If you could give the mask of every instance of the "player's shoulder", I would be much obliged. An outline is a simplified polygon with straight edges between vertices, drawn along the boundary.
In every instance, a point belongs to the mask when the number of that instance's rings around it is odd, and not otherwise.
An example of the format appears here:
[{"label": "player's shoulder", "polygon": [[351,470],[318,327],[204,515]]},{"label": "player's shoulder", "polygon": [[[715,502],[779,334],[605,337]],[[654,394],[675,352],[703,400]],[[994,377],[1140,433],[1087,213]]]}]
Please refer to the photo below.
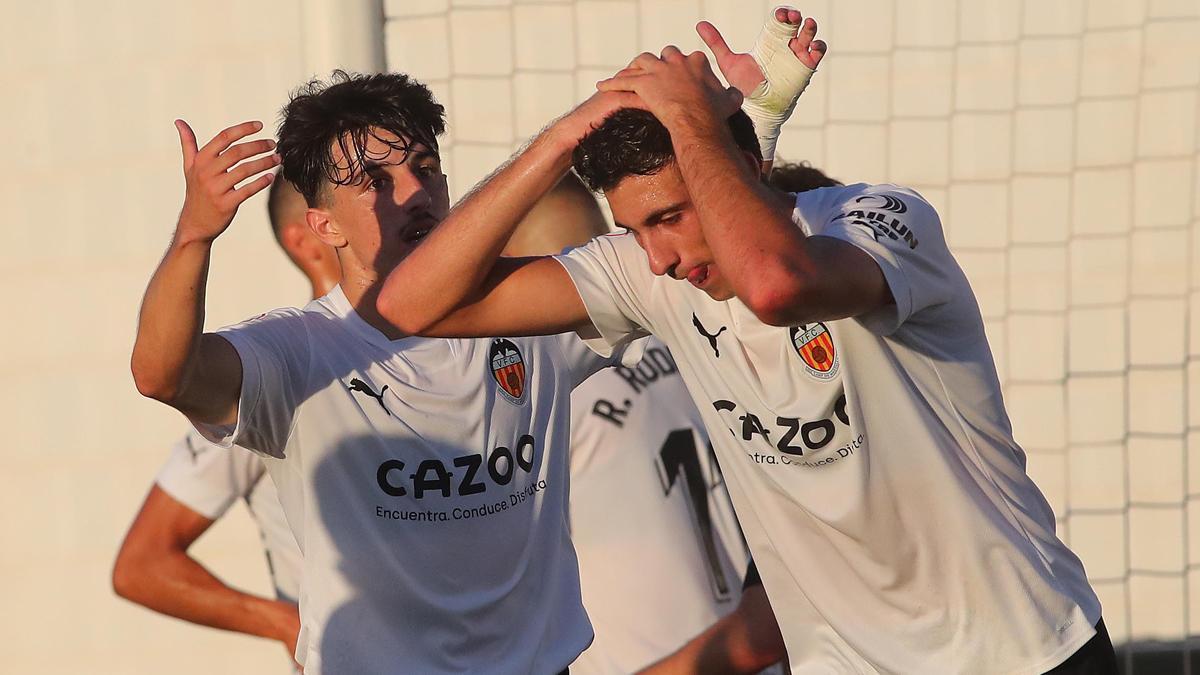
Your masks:
[{"label": "player's shoulder", "polygon": [[874,208],[879,208],[898,213],[904,213],[912,207],[916,207],[932,209],[930,203],[915,189],[905,186],[887,183],[880,184],[859,184],[850,186],[856,189],[845,194],[851,203]]},{"label": "player's shoulder", "polygon": [[850,184],[824,187],[797,193],[795,199],[797,209],[810,210],[816,208],[859,204],[863,206],[894,209],[900,208],[912,200],[927,206],[928,202],[914,189],[904,186],[888,183],[873,184],[869,183]]},{"label": "player's shoulder", "polygon": [[603,275],[613,279],[623,279],[622,285],[640,287],[653,286],[656,277],[652,274],[644,251],[638,243],[632,232],[621,230],[596,237],[581,246],[566,251],[557,257],[573,276],[578,272]]},{"label": "player's shoulder", "polygon": [[185,434],[177,440],[172,449],[175,454],[191,458],[194,461],[202,457],[214,456],[223,453],[224,449],[206,439],[195,428],[189,428]]},{"label": "player's shoulder", "polygon": [[282,307],[263,312],[237,323],[222,328],[217,332],[229,332],[251,330],[256,330],[260,331],[299,325],[304,321],[305,310],[294,307]]},{"label": "player's shoulder", "polygon": [[917,190],[904,186],[886,183],[878,184],[858,183],[849,185],[821,188],[796,195],[796,206],[793,217],[809,234],[819,234],[837,222],[856,222],[865,219],[883,220],[915,225],[923,229],[931,227],[940,228],[940,221],[934,207]]},{"label": "player's shoulder", "polygon": [[251,451],[238,446],[224,448],[207,440],[194,429],[190,429],[174,445],[169,456],[156,478],[156,483],[178,500],[209,516],[223,510],[196,502],[220,498],[228,492],[230,498],[246,496],[265,471],[260,459]]},{"label": "player's shoulder", "polygon": [[233,465],[251,464],[261,462],[257,455],[252,451],[236,445],[226,448],[210,441],[193,427],[188,429],[184,435],[176,442],[174,449],[184,451],[194,459],[202,456],[216,458],[221,462]]},{"label": "player's shoulder", "polygon": [[292,337],[298,340],[303,339],[315,328],[335,325],[349,313],[349,304],[336,286],[329,294],[312,300],[302,307],[287,306],[274,309],[260,314],[234,325],[221,329],[221,331],[253,330],[258,333],[275,333]]},{"label": "player's shoulder", "polygon": [[577,249],[616,258],[622,260],[630,256],[637,257],[645,257],[632,232],[625,230],[619,230],[596,237]]}]

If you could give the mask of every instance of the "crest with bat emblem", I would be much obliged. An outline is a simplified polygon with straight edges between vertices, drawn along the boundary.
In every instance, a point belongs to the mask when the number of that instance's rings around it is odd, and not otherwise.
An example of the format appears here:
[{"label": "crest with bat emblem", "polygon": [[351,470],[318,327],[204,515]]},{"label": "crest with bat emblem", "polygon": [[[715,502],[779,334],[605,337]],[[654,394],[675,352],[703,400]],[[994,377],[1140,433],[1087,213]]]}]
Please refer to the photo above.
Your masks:
[{"label": "crest with bat emblem", "polygon": [[511,402],[515,404],[522,404],[525,399],[527,379],[526,364],[520,350],[512,341],[500,338],[493,341],[489,351],[488,360],[491,372],[502,394]]},{"label": "crest with bat emblem", "polygon": [[789,328],[790,339],[794,349],[801,359],[808,374],[821,381],[828,381],[837,376],[839,369],[839,357],[830,332],[824,323],[818,322]]}]

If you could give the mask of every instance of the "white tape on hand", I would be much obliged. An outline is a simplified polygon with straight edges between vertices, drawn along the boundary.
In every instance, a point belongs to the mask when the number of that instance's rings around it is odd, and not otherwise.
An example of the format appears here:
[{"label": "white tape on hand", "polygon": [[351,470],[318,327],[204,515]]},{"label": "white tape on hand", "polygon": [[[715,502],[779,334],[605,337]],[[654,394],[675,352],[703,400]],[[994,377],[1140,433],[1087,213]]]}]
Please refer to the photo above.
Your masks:
[{"label": "white tape on hand", "polygon": [[783,124],[791,115],[799,98],[811,79],[815,71],[802,63],[791,50],[789,43],[797,34],[800,27],[776,20],[773,10],[762,29],[750,54],[758,64],[766,79],[745,98],[743,109],[751,118],[755,126],[764,160],[773,160],[777,141]]}]

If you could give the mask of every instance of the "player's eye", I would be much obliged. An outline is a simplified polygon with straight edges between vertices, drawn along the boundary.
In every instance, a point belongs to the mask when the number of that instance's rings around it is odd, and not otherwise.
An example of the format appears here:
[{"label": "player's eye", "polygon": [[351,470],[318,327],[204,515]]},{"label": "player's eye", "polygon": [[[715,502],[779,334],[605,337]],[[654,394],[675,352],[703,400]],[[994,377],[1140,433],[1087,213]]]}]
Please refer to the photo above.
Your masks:
[{"label": "player's eye", "polygon": [[386,176],[381,175],[377,176],[368,177],[366,184],[366,189],[370,191],[377,191],[385,189],[390,183],[390,179]]},{"label": "player's eye", "polygon": [[673,224],[678,223],[681,219],[681,213],[673,213],[662,217],[659,221],[660,224]]}]

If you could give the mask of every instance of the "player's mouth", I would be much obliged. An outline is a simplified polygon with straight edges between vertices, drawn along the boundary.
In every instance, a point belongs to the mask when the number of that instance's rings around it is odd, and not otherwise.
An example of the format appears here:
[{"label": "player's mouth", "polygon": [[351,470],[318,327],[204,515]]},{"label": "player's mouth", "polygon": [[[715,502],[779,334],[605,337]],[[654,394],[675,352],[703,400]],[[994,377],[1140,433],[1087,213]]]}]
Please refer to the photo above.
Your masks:
[{"label": "player's mouth", "polygon": [[695,287],[702,289],[710,277],[710,272],[709,265],[701,265],[692,269],[687,275],[687,280]]},{"label": "player's mouth", "polygon": [[401,237],[407,242],[411,244],[419,242],[433,230],[438,225],[440,221],[432,215],[424,214],[411,221],[401,232]]}]

